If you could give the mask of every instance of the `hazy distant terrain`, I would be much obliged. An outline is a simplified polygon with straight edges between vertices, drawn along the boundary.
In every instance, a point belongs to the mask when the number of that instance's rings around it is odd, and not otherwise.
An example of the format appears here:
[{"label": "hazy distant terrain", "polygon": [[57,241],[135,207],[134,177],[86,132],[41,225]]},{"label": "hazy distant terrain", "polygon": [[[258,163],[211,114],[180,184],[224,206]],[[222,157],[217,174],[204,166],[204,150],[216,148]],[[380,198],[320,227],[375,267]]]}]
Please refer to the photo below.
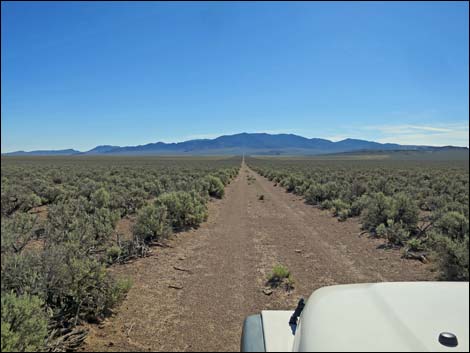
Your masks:
[{"label": "hazy distant terrain", "polygon": [[355,139],[347,139],[336,142],[318,138],[307,138],[292,134],[240,133],[240,134],[220,136],[214,139],[201,139],[175,143],[166,143],[160,142],[134,146],[116,146],[104,145],[98,146],[88,151],[81,152],[74,149],[58,150],[19,151],[7,153],[3,155],[123,155],[239,155],[243,154],[264,155],[314,155],[363,151],[427,151],[431,152],[440,151],[462,151],[468,155],[468,148],[464,147],[444,146],[440,147],[381,143]]}]

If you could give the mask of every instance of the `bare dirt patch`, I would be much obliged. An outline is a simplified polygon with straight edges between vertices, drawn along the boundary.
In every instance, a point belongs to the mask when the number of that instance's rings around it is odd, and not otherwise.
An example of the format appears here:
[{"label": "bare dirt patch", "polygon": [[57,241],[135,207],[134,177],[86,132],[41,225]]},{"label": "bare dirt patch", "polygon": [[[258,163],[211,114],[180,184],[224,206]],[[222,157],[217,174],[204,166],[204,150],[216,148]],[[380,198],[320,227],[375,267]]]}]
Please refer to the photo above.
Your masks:
[{"label": "bare dirt patch", "polygon": [[48,207],[47,205],[43,205],[41,206],[35,207],[30,210],[29,213],[37,216],[39,221],[44,222],[47,220],[48,211]]}]

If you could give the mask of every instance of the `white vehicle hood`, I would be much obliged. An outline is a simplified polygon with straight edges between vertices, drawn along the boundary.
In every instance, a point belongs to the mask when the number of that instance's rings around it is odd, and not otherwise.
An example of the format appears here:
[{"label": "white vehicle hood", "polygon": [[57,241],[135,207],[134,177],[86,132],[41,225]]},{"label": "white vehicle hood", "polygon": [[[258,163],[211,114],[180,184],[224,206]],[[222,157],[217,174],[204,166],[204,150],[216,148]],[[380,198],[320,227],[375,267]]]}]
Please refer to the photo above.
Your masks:
[{"label": "white vehicle hood", "polygon": [[[469,282],[414,282],[412,283],[387,283],[348,285],[326,287],[315,291],[309,299],[302,313],[294,340],[293,351],[446,351],[450,352],[469,351]],[[439,335],[443,332],[450,332],[457,336],[459,346],[450,348],[439,343]]]}]

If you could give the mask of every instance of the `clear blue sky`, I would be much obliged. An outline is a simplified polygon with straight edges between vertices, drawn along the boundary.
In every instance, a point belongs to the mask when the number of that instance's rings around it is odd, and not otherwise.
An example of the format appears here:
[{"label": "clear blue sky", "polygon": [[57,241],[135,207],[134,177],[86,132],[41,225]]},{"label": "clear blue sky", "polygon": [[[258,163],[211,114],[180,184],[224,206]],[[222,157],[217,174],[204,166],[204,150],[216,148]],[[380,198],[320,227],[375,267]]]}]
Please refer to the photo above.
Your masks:
[{"label": "clear blue sky", "polygon": [[399,143],[468,145],[469,93],[469,6],[467,2],[391,3],[107,3],[76,2],[64,3],[2,2],[1,83],[2,152],[17,150],[73,148],[87,150],[99,144],[133,145],[159,141],[179,141],[242,132],[283,132],[337,140],[347,137]]}]

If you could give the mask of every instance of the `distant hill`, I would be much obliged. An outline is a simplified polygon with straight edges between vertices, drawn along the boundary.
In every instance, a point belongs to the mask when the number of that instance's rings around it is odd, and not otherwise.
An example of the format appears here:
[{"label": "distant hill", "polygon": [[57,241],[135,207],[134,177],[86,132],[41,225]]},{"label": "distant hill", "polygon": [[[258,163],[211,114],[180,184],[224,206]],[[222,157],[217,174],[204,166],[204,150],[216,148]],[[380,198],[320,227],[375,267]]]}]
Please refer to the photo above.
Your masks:
[{"label": "distant hill", "polygon": [[64,155],[72,155],[79,154],[82,152],[72,149],[66,149],[62,150],[38,150],[26,152],[27,151],[18,151],[9,153],[5,153],[1,155],[20,156],[48,156],[59,155],[57,156]]},{"label": "distant hill", "polygon": [[168,143],[158,142],[135,146],[114,146],[106,145],[98,146],[88,151],[80,152],[73,149],[53,151],[36,151],[26,152],[22,151],[7,153],[3,155],[123,155],[232,155],[236,154],[279,155],[314,155],[360,151],[392,151],[402,150],[425,151],[433,151],[451,149],[468,150],[468,148],[448,146],[439,147],[382,143],[355,139],[346,139],[338,142],[317,138],[307,138],[292,134],[243,133],[238,134],[221,136],[214,139],[199,139],[176,143]]}]

